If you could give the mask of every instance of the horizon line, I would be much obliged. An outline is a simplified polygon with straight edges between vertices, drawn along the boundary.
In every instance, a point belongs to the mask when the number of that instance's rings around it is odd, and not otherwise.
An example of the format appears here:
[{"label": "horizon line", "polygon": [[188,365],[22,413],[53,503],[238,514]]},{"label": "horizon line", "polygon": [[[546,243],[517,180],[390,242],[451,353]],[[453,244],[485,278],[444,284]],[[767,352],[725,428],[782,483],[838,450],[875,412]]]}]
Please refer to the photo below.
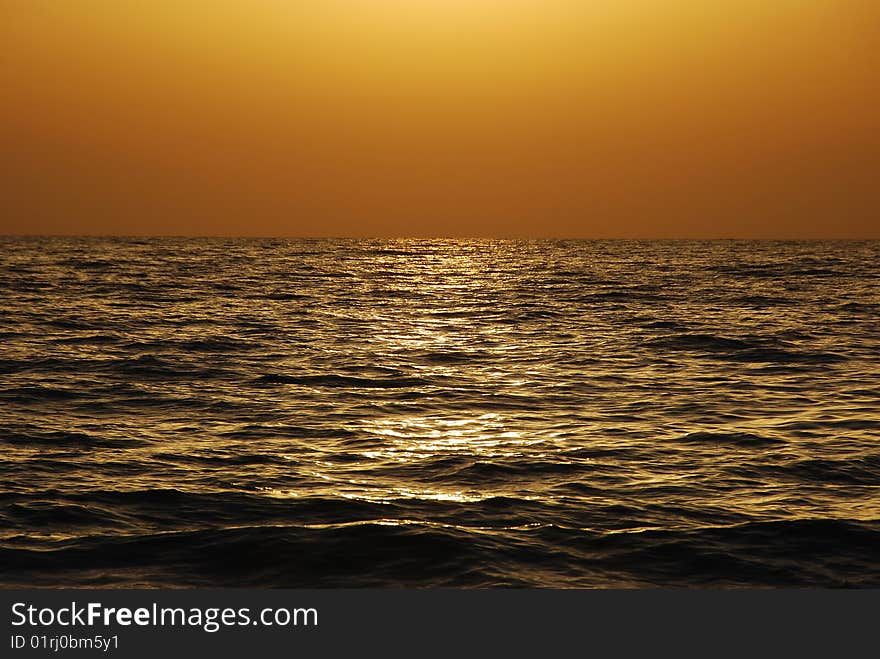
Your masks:
[{"label": "horizon line", "polygon": [[588,237],[566,236],[487,236],[441,235],[422,236],[412,235],[332,235],[320,236],[298,235],[197,234],[123,234],[101,233],[0,233],[0,239],[17,238],[27,239],[44,238],[159,239],[240,239],[263,240],[451,240],[523,242],[558,241],[573,241],[692,242],[864,242],[879,241],[880,237],[743,237],[739,236],[693,237]]}]

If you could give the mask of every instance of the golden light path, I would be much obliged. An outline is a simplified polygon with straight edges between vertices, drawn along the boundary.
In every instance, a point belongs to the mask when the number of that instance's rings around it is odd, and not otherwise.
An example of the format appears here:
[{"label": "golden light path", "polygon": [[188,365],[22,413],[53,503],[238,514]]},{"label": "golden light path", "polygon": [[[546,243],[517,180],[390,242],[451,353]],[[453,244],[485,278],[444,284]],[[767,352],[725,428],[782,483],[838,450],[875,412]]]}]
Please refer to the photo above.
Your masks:
[{"label": "golden light path", "polygon": [[[432,417],[409,417],[379,420],[366,420],[356,428],[360,431],[377,437],[383,445],[381,449],[359,453],[366,461],[378,460],[395,463],[417,465],[425,459],[441,458],[445,455],[467,455],[475,460],[520,457],[524,455],[523,448],[544,442],[543,439],[523,439],[521,433],[504,429],[503,417],[497,414],[485,414],[475,418],[456,420]],[[467,490],[443,488],[390,487],[378,485],[367,479],[333,477],[319,470],[308,470],[307,474],[333,483],[334,493],[344,497],[380,503],[400,499],[420,499],[440,501],[476,502],[504,495],[504,491],[483,488]],[[271,490],[268,494],[282,497],[297,496],[295,491]],[[540,458],[540,452],[532,457]]]}]

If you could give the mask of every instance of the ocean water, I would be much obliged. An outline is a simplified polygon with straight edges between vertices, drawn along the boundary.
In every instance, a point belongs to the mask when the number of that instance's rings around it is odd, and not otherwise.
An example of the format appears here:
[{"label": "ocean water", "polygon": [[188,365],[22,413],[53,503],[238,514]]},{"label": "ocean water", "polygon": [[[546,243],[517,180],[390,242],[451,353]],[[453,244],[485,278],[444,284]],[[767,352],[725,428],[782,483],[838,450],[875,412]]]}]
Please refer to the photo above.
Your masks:
[{"label": "ocean water", "polygon": [[595,587],[880,586],[880,242],[580,242],[2,238],[0,253],[0,586],[238,586]]}]

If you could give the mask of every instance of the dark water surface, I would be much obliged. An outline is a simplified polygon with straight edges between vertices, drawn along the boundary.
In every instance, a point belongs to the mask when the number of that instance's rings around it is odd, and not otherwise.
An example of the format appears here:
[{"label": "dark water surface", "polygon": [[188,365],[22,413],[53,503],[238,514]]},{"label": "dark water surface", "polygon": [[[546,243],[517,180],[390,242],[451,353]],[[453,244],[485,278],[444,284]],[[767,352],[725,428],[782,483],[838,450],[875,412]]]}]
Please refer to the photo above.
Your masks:
[{"label": "dark water surface", "polygon": [[24,239],[0,238],[0,585],[298,586],[880,586],[880,242],[557,242]]}]

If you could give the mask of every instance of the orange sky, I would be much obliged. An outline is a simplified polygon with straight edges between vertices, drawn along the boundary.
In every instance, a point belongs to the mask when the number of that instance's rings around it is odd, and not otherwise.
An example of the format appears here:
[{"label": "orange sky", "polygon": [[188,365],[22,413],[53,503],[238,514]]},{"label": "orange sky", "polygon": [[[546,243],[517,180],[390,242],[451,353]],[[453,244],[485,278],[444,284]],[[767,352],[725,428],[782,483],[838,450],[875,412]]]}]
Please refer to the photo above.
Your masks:
[{"label": "orange sky", "polygon": [[1,0],[0,5],[0,108],[2,156],[0,233],[316,236],[370,236],[880,238],[880,3],[871,0],[238,0]]}]

